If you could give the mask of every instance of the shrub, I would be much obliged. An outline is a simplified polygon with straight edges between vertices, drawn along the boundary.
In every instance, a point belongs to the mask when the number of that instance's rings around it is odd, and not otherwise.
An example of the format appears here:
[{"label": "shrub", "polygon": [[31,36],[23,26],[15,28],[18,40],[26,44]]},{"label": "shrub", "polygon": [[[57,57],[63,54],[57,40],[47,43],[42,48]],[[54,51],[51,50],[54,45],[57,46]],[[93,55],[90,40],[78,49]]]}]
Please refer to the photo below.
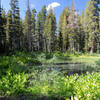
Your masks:
[{"label": "shrub", "polygon": [[[65,76],[63,74],[55,72],[56,71],[50,72],[48,74],[48,71],[44,71],[42,72],[35,72],[33,73],[31,78],[34,80],[30,80],[29,90],[33,93],[31,94],[33,94],[38,97],[45,96],[50,98],[54,97],[59,99],[62,98],[61,100],[62,100],[66,99],[65,100],[72,98],[76,98],[80,100],[99,100],[100,94],[100,74],[99,72],[90,74],[88,73],[85,75],[80,75],[82,76],[77,75]],[[51,98],[50,100],[52,100]]]},{"label": "shrub", "polygon": [[0,95],[2,96],[6,96],[17,95],[25,88],[25,84],[27,80],[27,75],[23,73],[15,74],[14,74],[10,71],[8,71],[6,76],[3,76],[0,80]]}]

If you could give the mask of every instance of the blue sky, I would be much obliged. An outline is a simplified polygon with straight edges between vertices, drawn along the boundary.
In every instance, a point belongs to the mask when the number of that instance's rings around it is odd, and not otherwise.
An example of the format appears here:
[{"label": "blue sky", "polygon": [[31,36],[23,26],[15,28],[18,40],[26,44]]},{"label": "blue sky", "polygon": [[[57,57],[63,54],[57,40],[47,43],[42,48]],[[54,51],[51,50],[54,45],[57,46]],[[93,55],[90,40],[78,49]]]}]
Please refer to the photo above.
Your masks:
[{"label": "blue sky", "polygon": [[[36,8],[37,12],[40,11],[42,6],[45,5],[46,5],[47,9],[49,5],[50,7],[51,3],[54,8],[54,9],[55,14],[57,21],[61,13],[66,6],[71,7],[72,3],[72,1],[74,1],[75,7],[75,9],[78,9],[80,13],[81,13],[84,8],[85,10],[86,5],[89,0],[30,0],[30,5],[31,9],[34,8]],[[25,17],[25,13],[27,9],[27,0],[19,0],[19,5],[20,9],[21,13],[20,11],[21,18],[24,18]],[[3,8],[7,11],[10,9],[9,2],[10,4],[10,0],[1,0],[2,2]]]}]

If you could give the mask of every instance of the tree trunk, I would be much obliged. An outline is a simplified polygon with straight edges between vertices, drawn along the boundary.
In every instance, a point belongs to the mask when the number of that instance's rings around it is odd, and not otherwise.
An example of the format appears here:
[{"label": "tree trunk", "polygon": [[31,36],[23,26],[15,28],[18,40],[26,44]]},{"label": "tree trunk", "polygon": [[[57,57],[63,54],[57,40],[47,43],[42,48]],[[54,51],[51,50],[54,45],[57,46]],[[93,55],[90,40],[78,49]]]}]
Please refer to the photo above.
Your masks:
[{"label": "tree trunk", "polygon": [[92,39],[92,45],[90,53],[93,53],[94,51],[94,39]]}]

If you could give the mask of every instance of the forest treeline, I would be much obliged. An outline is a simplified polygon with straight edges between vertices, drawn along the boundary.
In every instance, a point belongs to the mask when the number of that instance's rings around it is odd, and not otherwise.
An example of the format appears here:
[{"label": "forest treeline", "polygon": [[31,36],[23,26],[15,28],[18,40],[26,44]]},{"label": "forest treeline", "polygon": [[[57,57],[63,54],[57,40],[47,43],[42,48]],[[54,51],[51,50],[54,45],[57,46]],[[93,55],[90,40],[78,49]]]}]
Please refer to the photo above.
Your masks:
[{"label": "forest treeline", "polygon": [[46,9],[46,6],[43,6],[40,12],[37,13],[36,9],[32,9],[31,11],[29,4],[29,0],[27,0],[27,9],[26,14],[24,20],[22,20],[20,16],[19,1],[17,0],[11,0],[10,3],[10,9],[7,13],[0,5],[0,53],[7,53],[17,51],[24,51],[24,50],[29,52],[40,51],[50,53],[54,51],[60,51],[62,52],[69,51],[73,53],[76,52],[92,52],[90,53],[98,52],[99,54],[100,50],[100,28],[99,5],[98,0],[89,0],[85,9],[86,10],[83,10],[82,14],[79,14],[78,10],[76,10],[73,2],[71,7],[65,7],[65,8],[61,14],[58,22],[57,23],[53,8],[51,7],[48,12]]}]

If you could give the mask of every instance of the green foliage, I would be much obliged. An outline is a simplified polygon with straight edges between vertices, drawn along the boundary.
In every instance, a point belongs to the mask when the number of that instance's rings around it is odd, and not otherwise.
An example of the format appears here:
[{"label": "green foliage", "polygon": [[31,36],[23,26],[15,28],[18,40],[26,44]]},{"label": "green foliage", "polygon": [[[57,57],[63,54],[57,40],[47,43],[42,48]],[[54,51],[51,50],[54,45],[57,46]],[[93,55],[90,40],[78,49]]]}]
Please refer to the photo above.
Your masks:
[{"label": "green foliage", "polygon": [[95,100],[99,100],[100,94],[100,73],[93,73],[91,74],[87,73],[87,75],[84,75],[80,76],[78,80],[77,81],[76,85],[77,93],[77,97],[80,99],[84,99],[82,100],[88,99],[93,100],[97,99]]},{"label": "green foliage", "polygon": [[92,0],[90,0],[87,4],[86,10],[85,14],[86,12],[85,21],[85,29],[86,33],[85,38],[85,49],[88,49],[89,51],[89,47],[92,54],[95,50],[98,51],[98,45],[99,41],[97,40],[99,40],[98,35],[99,37],[99,14],[98,1]]},{"label": "green foliage", "polygon": [[60,47],[59,48],[65,52],[68,47],[68,28],[67,30],[68,21],[69,11],[68,7],[66,7],[61,14],[59,20],[58,29],[59,27],[59,45]]},{"label": "green foliage", "polygon": [[5,56],[1,57],[0,58],[0,78],[2,74],[6,74],[5,73],[8,69],[10,65],[9,57]]},{"label": "green foliage", "polygon": [[48,12],[45,23],[44,28],[44,48],[46,53],[50,53],[54,51],[55,49],[55,47],[56,43],[55,45],[56,37],[56,20],[52,7],[51,7]]},{"label": "green foliage", "polygon": [[[26,100],[30,100],[28,98],[34,99],[37,100],[42,97],[45,99],[46,98],[50,99],[49,100],[62,99],[66,100],[71,98],[75,98],[85,100],[89,99],[91,100],[95,100],[93,99],[99,100],[100,88],[100,72],[96,72],[91,74],[87,73],[86,75],[76,75],[66,76],[64,72],[62,73],[61,73],[55,69],[51,68],[43,67],[34,65],[37,64],[41,64],[39,63],[49,62],[56,63],[56,61],[69,61],[69,58],[72,58],[72,62],[74,58],[74,61],[80,60],[82,57],[85,62],[85,60],[91,63],[91,61],[93,62],[94,57],[95,59],[96,54],[92,55],[79,53],[71,54],[67,52],[66,53],[62,53],[58,51],[58,52],[51,53],[47,54],[38,52],[32,53],[20,52],[16,52],[15,54],[8,56],[1,56],[0,59],[0,95],[3,96],[14,96],[14,95],[27,98]],[[28,76],[25,74],[22,73],[24,72],[28,74]],[[10,69],[12,71],[6,71]],[[96,66],[99,66],[100,65],[96,62],[98,65]],[[98,60],[97,61],[99,61],[99,59],[97,56]],[[32,95],[33,97],[33,98],[31,97]],[[90,58],[90,62],[89,60]]]},{"label": "green foliage", "polygon": [[[80,75],[65,76],[63,74],[59,73],[58,73],[54,71],[48,73],[48,71],[47,70],[40,72],[36,71],[33,73],[32,73],[29,87],[29,91],[31,91],[33,95],[37,96],[39,99],[41,96],[45,96],[49,98],[50,98],[54,97],[60,99],[60,98],[65,99],[65,100],[69,98],[70,99],[71,97],[83,100],[95,100],[93,99],[99,100],[100,94],[100,75],[99,71],[98,73],[94,73],[90,74],[88,73],[85,75],[78,76]],[[51,98],[50,100],[52,100]]]},{"label": "green foliage", "polygon": [[38,65],[42,63],[37,59],[36,55],[37,57],[37,54],[27,53],[21,52],[23,53],[20,52],[15,53],[14,55],[8,56],[1,56],[0,59],[0,72],[1,76],[3,74],[5,74],[6,70],[11,69],[11,71],[16,73],[21,72],[27,72],[28,67],[26,66],[29,66]]},{"label": "green foliage", "polygon": [[6,34],[5,31],[6,19],[6,15],[4,9],[1,8],[1,4],[0,7],[0,53],[4,53],[6,49],[5,48],[6,39],[5,41]]},{"label": "green foliage", "polygon": [[23,73],[19,74],[21,73],[17,74],[13,74],[11,71],[7,71],[7,75],[2,77],[0,80],[0,96],[6,96],[17,95],[25,88],[25,84],[27,80],[27,75]]},{"label": "green foliage", "polygon": [[46,59],[50,59],[53,58],[53,54],[52,53],[48,53],[47,55],[46,53]]},{"label": "green foliage", "polygon": [[[62,100],[66,100],[72,98],[77,98],[77,100],[99,100],[100,94],[100,72],[96,72],[91,74],[89,73],[88,73],[85,75],[80,75],[80,76],[76,74],[77,75],[66,76],[65,77],[63,73],[55,72],[57,71],[52,71],[48,73],[49,70],[44,70],[40,71],[38,70],[34,70],[32,73],[27,76],[27,75],[23,73],[15,74],[11,73],[11,71],[8,71],[6,76],[3,76],[0,80],[0,95],[3,96],[21,96],[21,94],[24,98],[28,98],[25,100],[29,100],[33,99],[34,98],[36,100],[40,99],[41,97],[45,99],[46,98],[50,100],[55,100],[55,97],[57,100],[61,99]],[[26,87],[26,83],[28,83],[27,85]],[[31,99],[29,99],[30,97]]]}]

